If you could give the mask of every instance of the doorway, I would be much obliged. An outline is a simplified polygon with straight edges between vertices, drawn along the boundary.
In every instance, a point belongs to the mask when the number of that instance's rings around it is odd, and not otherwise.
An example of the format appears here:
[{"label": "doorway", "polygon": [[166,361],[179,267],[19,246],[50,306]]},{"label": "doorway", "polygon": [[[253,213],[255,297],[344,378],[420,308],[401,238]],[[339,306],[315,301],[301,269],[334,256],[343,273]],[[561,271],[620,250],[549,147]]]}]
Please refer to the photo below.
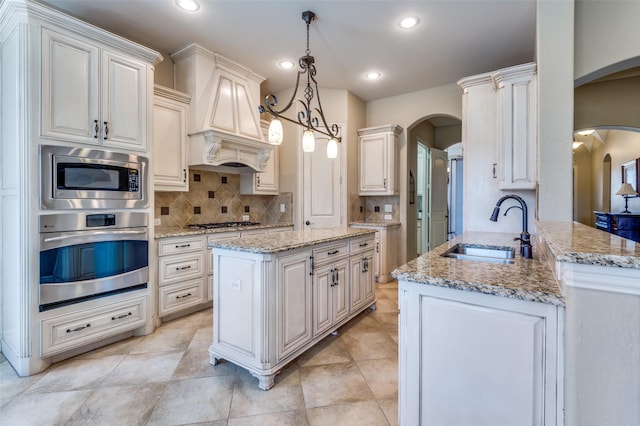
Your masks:
[{"label": "doorway", "polygon": [[448,227],[448,194],[447,185],[448,181],[447,168],[448,159],[446,152],[436,149],[427,147],[422,143],[418,141],[417,152],[417,203],[416,225],[417,255],[420,255],[447,241]]}]

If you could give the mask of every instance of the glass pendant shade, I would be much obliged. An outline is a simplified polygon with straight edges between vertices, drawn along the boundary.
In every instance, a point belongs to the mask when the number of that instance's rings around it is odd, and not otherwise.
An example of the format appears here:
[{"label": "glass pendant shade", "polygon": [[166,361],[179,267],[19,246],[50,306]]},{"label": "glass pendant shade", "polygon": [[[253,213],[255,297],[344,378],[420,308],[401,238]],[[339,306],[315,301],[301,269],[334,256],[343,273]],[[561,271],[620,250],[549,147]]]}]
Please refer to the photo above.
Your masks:
[{"label": "glass pendant shade", "polygon": [[303,134],[302,143],[303,151],[306,152],[313,152],[315,148],[315,139],[313,133],[313,131],[309,129],[306,129]]},{"label": "glass pendant shade", "polygon": [[337,142],[335,138],[331,138],[328,142],[326,150],[328,159],[329,158],[336,158],[338,153],[338,147]]},{"label": "glass pendant shade", "polygon": [[282,122],[278,118],[274,118],[271,122],[268,131],[268,142],[273,145],[281,145],[283,138],[283,129]]}]

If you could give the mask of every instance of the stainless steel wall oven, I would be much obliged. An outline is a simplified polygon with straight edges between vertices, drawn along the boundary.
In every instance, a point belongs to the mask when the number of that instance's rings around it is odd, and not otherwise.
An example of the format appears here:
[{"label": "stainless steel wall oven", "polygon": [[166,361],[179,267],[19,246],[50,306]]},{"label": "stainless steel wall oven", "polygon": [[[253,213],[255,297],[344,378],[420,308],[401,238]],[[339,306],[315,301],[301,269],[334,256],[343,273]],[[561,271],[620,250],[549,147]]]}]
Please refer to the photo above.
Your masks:
[{"label": "stainless steel wall oven", "polygon": [[84,212],[40,215],[40,268],[39,307],[42,311],[116,293],[146,288],[148,280],[148,214],[139,212],[91,213]]},{"label": "stainless steel wall oven", "polygon": [[102,150],[60,146],[41,146],[40,154],[41,166],[41,208],[46,209],[58,209],[81,208],[85,209],[136,208],[145,208],[148,204],[146,184],[147,180],[147,158],[133,154],[125,154]]}]

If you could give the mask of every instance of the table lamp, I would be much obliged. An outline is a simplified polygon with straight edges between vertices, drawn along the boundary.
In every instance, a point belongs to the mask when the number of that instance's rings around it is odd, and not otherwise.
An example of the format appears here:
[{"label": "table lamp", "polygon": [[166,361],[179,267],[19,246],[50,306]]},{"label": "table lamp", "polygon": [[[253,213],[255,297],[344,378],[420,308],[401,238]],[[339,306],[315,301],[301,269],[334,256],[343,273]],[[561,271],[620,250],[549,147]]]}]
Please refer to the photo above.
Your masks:
[{"label": "table lamp", "polygon": [[616,193],[616,195],[620,195],[624,197],[625,201],[625,210],[620,213],[624,214],[628,214],[632,213],[628,210],[628,200],[629,196],[637,196],[638,194],[634,189],[631,184],[627,183],[623,183],[619,190]]}]

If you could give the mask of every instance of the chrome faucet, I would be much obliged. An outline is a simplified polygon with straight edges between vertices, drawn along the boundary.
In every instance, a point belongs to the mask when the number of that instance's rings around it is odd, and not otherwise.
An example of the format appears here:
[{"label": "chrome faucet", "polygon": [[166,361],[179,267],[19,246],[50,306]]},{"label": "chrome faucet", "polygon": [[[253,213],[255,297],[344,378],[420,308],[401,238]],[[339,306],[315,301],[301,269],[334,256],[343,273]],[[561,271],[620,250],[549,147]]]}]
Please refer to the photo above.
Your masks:
[{"label": "chrome faucet", "polygon": [[490,221],[497,222],[501,204],[508,199],[513,199],[519,202],[520,206],[511,206],[504,213],[505,217],[509,210],[513,208],[518,208],[522,210],[522,231],[519,238],[514,238],[515,241],[520,240],[520,254],[526,258],[532,258],[532,247],[530,237],[528,230],[527,221],[528,221],[527,206],[524,200],[516,195],[513,194],[509,195],[505,195],[498,200],[490,218]]}]

